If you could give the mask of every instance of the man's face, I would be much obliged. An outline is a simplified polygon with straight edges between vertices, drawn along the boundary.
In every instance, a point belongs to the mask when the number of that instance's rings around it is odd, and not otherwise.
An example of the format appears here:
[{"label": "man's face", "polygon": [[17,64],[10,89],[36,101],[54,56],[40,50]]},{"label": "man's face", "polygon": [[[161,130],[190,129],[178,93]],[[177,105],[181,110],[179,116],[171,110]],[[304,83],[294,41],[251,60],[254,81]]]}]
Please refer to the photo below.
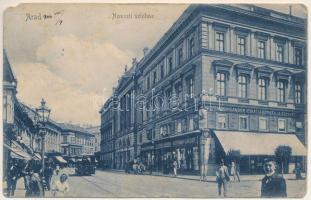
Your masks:
[{"label": "man's face", "polygon": [[264,170],[266,174],[273,174],[275,172],[276,166],[275,168],[275,163],[272,161],[268,161],[270,162],[266,162],[264,165]]}]

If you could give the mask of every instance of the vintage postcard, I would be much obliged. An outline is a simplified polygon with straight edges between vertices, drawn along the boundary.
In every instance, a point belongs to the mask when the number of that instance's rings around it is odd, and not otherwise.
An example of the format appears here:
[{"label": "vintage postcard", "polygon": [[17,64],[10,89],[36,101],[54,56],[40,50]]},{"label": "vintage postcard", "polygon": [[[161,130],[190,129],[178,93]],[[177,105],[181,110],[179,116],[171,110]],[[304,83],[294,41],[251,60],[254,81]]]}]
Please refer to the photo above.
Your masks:
[{"label": "vintage postcard", "polygon": [[173,198],[283,198],[304,198],[307,192],[307,120],[307,53],[308,4],[206,4],[164,3],[160,4],[134,3],[77,3],[24,3],[5,8],[3,15],[3,128],[2,191],[3,197],[47,197],[150,198],[154,197]]}]

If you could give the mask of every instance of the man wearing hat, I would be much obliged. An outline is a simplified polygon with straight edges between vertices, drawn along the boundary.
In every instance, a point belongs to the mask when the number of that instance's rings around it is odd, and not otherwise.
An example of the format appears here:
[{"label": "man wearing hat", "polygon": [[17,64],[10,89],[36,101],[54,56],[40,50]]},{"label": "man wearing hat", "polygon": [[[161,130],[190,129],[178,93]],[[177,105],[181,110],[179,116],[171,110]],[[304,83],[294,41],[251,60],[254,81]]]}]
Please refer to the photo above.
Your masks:
[{"label": "man wearing hat", "polygon": [[230,181],[230,177],[229,172],[227,167],[224,163],[224,161],[225,160],[221,159],[220,164],[216,172],[216,180],[218,184],[218,193],[220,197],[221,195],[222,186],[224,190],[224,197],[226,197],[227,193],[227,182]]},{"label": "man wearing hat", "polygon": [[261,191],[261,197],[267,198],[276,197],[287,197],[286,186],[286,182],[282,175],[276,173],[276,165],[274,160],[272,159],[266,159],[265,162],[264,166],[265,176],[262,180]]}]

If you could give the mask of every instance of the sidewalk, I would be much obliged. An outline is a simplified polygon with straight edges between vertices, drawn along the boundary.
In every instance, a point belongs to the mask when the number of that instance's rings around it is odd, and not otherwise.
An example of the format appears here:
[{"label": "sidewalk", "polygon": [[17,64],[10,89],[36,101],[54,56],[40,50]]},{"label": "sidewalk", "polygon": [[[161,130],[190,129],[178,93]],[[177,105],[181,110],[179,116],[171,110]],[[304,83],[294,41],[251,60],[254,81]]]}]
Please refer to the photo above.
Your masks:
[{"label": "sidewalk", "polygon": [[[200,181],[200,176],[198,175],[185,175],[181,174],[176,177],[172,174],[164,174],[161,172],[152,172],[152,174],[148,174],[150,173],[147,171],[146,172],[144,175],[153,176],[159,176],[166,177],[183,179]],[[240,175],[240,180],[243,181],[262,181],[260,180],[264,177],[263,173],[262,175]],[[106,171],[118,173],[125,173],[124,170],[116,169],[106,169],[104,170],[100,169],[98,170],[105,171]],[[285,174],[283,175],[286,180],[296,180],[295,178],[295,174]],[[216,176],[206,176],[206,182],[216,182]],[[305,177],[307,176],[303,173],[302,176]],[[132,172],[131,174],[133,174]],[[232,176],[231,178],[233,178]]]}]

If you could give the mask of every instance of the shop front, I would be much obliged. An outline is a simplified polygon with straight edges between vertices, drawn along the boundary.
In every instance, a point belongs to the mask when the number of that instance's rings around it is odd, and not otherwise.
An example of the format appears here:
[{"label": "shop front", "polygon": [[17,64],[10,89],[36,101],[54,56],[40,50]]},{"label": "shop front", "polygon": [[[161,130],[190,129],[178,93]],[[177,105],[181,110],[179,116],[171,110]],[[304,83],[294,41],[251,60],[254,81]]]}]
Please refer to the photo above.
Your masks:
[{"label": "shop front", "polygon": [[191,135],[193,136],[188,136],[172,138],[166,138],[165,140],[152,142],[148,143],[142,145],[141,150],[141,159],[144,164],[150,169],[151,166],[154,170],[162,172],[166,175],[172,171],[172,165],[174,160],[176,160],[178,164],[178,169],[179,173],[199,173],[199,154],[198,135]]},{"label": "shop front", "polygon": [[295,134],[269,133],[245,132],[223,131],[214,131],[214,136],[217,142],[218,147],[223,151],[221,153],[226,160],[226,161],[229,166],[231,162],[229,152],[233,150],[240,152],[240,158],[237,160],[241,174],[260,174],[264,173],[263,168],[264,160],[267,158],[273,158],[277,160],[275,156],[275,150],[280,146],[286,146],[290,147],[291,151],[291,155],[290,159],[286,161],[283,172],[288,173],[293,173],[294,166],[298,163],[302,164],[302,160],[306,155],[307,151],[305,146],[301,143]]}]

